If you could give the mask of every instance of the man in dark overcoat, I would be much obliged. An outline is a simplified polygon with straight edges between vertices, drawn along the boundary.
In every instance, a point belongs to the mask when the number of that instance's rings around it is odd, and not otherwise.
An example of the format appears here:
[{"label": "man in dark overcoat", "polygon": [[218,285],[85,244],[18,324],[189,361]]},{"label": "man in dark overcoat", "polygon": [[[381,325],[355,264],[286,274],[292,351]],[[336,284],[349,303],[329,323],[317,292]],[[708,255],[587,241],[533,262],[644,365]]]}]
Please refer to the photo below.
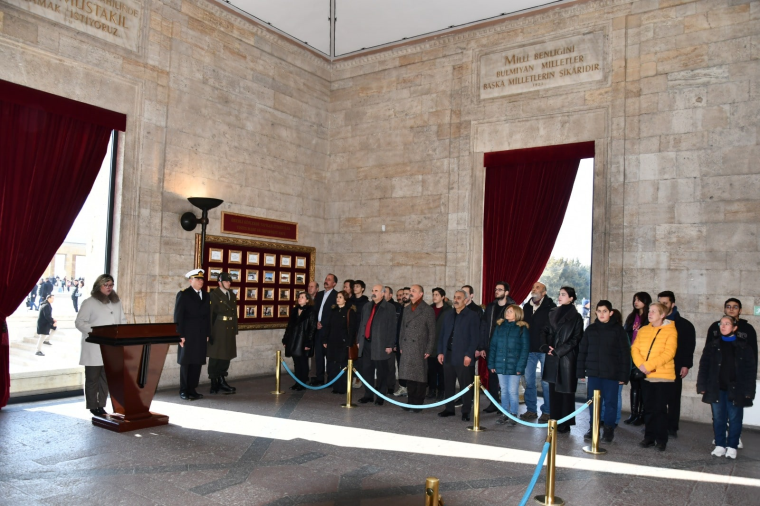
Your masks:
[{"label": "man in dark overcoat", "polygon": [[[365,304],[363,308],[357,338],[359,346],[360,368],[361,374],[367,382],[373,382],[376,372],[377,378],[375,385],[376,390],[383,394],[388,389],[389,360],[394,358],[393,349],[396,339],[397,321],[395,307],[384,299],[382,285],[375,285],[372,289],[372,303]],[[365,386],[364,396],[358,401],[362,404],[372,402],[375,395]],[[375,405],[382,405],[383,401],[379,396],[375,401]]]},{"label": "man in dark overcoat", "polygon": [[215,394],[221,391],[227,394],[235,393],[236,389],[228,384],[226,380],[231,360],[236,357],[236,336],[238,332],[238,319],[236,294],[231,290],[232,276],[226,272],[221,272],[218,277],[218,287],[210,292],[211,334],[207,348],[207,355],[209,359],[208,368],[208,375],[211,381],[210,393]]},{"label": "man in dark overcoat", "polygon": [[187,400],[195,400],[204,397],[196,391],[199,381],[202,366],[206,361],[207,340],[210,336],[210,298],[208,293],[203,290],[204,278],[204,270],[196,269],[185,274],[189,280],[190,286],[177,294],[174,313],[174,320],[181,338],[180,345],[178,349],[177,360],[180,365],[180,398]]},{"label": "man in dark overcoat", "polygon": [[[410,290],[411,304],[403,309],[399,343],[400,360],[399,365],[399,378],[407,381],[408,404],[422,405],[426,394],[428,367],[427,358],[434,354],[437,348],[435,333],[436,323],[434,309],[423,300],[424,290],[421,285],[412,285]],[[419,414],[420,409],[403,408]]]}]

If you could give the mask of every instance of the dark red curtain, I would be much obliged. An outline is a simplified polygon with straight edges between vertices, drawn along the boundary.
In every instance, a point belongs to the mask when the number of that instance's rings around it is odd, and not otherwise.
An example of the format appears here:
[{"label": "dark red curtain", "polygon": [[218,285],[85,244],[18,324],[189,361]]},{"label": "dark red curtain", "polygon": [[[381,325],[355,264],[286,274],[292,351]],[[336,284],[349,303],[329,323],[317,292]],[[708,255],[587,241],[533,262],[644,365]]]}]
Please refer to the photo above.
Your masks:
[{"label": "dark red curtain", "polygon": [[39,279],[65,237],[88,196],[106,153],[112,129],[125,130],[126,116],[0,80],[0,236],[2,243],[0,250],[0,325],[2,332],[0,347],[0,409],[8,403],[10,385],[9,364],[9,339],[6,318],[15,311]]},{"label": "dark red curtain", "polygon": [[485,304],[493,298],[493,288],[496,282],[505,281],[511,284],[510,296],[520,303],[527,297],[533,284],[538,280],[547,263],[563,221],[581,159],[594,157],[594,141],[574,144],[491,153],[485,154],[484,163],[486,170],[485,184],[482,299]]}]

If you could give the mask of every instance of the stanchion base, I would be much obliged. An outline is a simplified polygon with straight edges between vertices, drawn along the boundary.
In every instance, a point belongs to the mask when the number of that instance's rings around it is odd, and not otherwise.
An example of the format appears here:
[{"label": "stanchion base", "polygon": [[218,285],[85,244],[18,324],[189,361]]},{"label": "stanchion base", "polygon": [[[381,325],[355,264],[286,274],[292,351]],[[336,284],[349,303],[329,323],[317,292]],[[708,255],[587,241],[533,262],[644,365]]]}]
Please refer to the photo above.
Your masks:
[{"label": "stanchion base", "polygon": [[341,404],[341,407],[344,408],[350,409],[352,408],[359,407],[355,404]]},{"label": "stanchion base", "polygon": [[586,446],[581,449],[586,453],[587,453],[595,455],[602,455],[607,453],[607,450],[600,447],[595,451],[594,451],[592,446]]},{"label": "stanchion base", "polygon": [[546,502],[548,496],[544,495],[539,495],[534,498],[537,503],[547,505],[552,505],[561,506],[565,504],[564,500],[556,496],[555,495],[552,502]]},{"label": "stanchion base", "polygon": [[486,431],[487,429],[484,427],[479,427],[469,426],[468,425],[467,430],[471,431],[476,432]]},{"label": "stanchion base", "polygon": [[280,395],[286,393],[283,391],[271,391],[270,393],[274,395]]}]

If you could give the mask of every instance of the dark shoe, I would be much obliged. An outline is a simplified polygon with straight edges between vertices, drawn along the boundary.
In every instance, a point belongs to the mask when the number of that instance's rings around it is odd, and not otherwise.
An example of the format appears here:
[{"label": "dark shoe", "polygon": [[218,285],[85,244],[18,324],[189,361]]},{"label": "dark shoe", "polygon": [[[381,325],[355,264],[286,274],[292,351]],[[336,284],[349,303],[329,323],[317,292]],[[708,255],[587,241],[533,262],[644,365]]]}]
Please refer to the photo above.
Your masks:
[{"label": "dark shoe", "polygon": [[623,421],[624,424],[629,425],[636,419],[637,415],[638,414],[632,413],[631,414],[628,418]]},{"label": "dark shoe", "polygon": [[99,416],[102,414],[97,410],[99,409],[90,409],[89,411],[95,416]]},{"label": "dark shoe", "polygon": [[191,399],[187,392],[180,392],[180,398],[184,400],[194,400],[192,399]]},{"label": "dark shoe", "polygon": [[428,394],[426,396],[427,399],[434,399],[437,395],[437,390],[433,388],[431,388],[428,390]]},{"label": "dark shoe", "polygon": [[403,407],[400,408],[403,409],[403,410],[408,412],[411,411],[411,408]]},{"label": "dark shoe", "polygon": [[593,439],[593,429],[591,428],[589,428],[587,432],[584,435],[584,440],[589,440]]},{"label": "dark shoe", "polygon": [[464,421],[469,422],[470,420],[470,415],[469,413],[467,414],[462,414],[461,418],[463,422]]},{"label": "dark shoe", "polygon": [[678,436],[677,434],[677,430],[668,430],[668,434],[669,438],[676,438],[676,440]]},{"label": "dark shoe", "polygon": [[220,387],[223,392],[228,393],[234,393],[236,392],[236,388],[228,384],[224,375],[220,379]]},{"label": "dark shoe", "polygon": [[445,410],[443,411],[438,413],[438,416],[441,417],[448,417],[455,416],[455,412]]},{"label": "dark shoe", "polygon": [[332,393],[335,394],[344,394],[344,392],[337,391],[333,390]]},{"label": "dark shoe", "polygon": [[371,398],[362,398],[357,401],[361,404],[366,404],[371,402],[374,400]]},{"label": "dark shoe", "polygon": [[644,424],[644,419],[643,415],[639,414],[634,420],[632,423],[632,425],[636,426],[640,426]]},{"label": "dark shoe", "polygon": [[492,404],[491,403],[484,411],[484,413],[494,413],[498,411],[496,407]]},{"label": "dark shoe", "polygon": [[103,407],[98,407],[97,410],[99,415],[104,416],[102,415],[107,415],[107,413]]},{"label": "dark shoe", "polygon": [[48,341],[43,341],[43,344],[48,345],[52,345],[52,343]]},{"label": "dark shoe", "polygon": [[374,403],[375,405],[382,406],[384,403],[385,402],[381,399],[377,399]]},{"label": "dark shoe", "polygon": [[550,415],[544,412],[538,420],[538,423],[547,423],[550,419]]},{"label": "dark shoe", "polygon": [[561,427],[557,429],[557,432],[561,434],[563,434],[570,433],[571,429],[568,425],[567,427]]},{"label": "dark shoe", "polygon": [[34,354],[37,356],[45,356],[43,352],[39,351],[38,351]]},{"label": "dark shoe", "polygon": [[325,382],[324,381],[316,380],[316,381],[311,383],[311,386],[320,386],[325,384]]},{"label": "dark shoe", "polygon": [[535,412],[530,411],[526,411],[526,412],[521,415],[520,414],[520,419],[527,421],[536,420],[534,419],[538,418],[538,414]]},{"label": "dark shoe", "polygon": [[302,391],[307,389],[304,386],[300,385],[295,385],[297,386],[293,389],[296,391]]},{"label": "dark shoe", "polygon": [[411,409],[410,412],[413,413],[418,414],[422,412],[422,409]]},{"label": "dark shoe", "polygon": [[300,385],[297,383],[293,384],[290,388],[290,390],[295,390],[293,391],[297,390]]},{"label": "dark shoe", "polygon": [[203,398],[203,395],[199,393],[195,390],[192,391],[188,393],[188,398],[189,396],[190,400],[198,400]]},{"label": "dark shoe", "polygon": [[218,378],[212,378],[211,381],[210,394],[216,394],[219,392],[220,386],[220,382]]},{"label": "dark shoe", "polygon": [[667,443],[655,443],[655,445],[654,445],[657,450],[662,452],[666,450]]},{"label": "dark shoe", "polygon": [[317,382],[317,378],[315,377],[311,377],[308,383],[311,386],[316,386]]},{"label": "dark shoe", "polygon": [[645,438],[638,444],[643,448],[647,448],[655,445],[655,441],[651,439]]},{"label": "dark shoe", "polygon": [[614,437],[614,428],[609,428],[605,426],[603,429],[603,433],[602,437],[603,441],[607,443],[611,443],[613,441]]}]

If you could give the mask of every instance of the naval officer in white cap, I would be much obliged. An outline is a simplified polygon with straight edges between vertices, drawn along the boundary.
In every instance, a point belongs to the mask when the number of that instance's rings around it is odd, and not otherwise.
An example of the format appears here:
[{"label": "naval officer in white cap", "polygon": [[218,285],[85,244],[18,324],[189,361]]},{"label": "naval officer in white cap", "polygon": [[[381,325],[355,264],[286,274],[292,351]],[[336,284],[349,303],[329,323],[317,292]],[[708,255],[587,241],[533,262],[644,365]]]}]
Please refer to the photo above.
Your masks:
[{"label": "naval officer in white cap", "polygon": [[177,331],[182,338],[178,350],[177,360],[180,365],[180,398],[187,400],[196,400],[204,397],[196,391],[198,385],[202,367],[206,362],[207,344],[210,334],[210,298],[208,293],[203,290],[204,280],[204,269],[196,269],[186,273],[190,286],[177,294],[174,315],[174,320],[177,325]]}]

